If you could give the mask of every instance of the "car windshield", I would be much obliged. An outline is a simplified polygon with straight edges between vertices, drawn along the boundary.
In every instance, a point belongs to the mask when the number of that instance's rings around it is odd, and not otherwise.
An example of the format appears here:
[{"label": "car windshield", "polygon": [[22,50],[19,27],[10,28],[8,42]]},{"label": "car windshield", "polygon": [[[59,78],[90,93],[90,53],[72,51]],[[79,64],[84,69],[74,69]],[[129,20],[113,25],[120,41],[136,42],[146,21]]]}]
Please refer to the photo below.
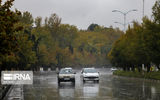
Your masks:
[{"label": "car windshield", "polygon": [[84,69],[84,73],[97,73],[96,69],[92,69],[94,68],[90,69]]},{"label": "car windshield", "polygon": [[61,69],[60,72],[60,74],[72,74],[73,72],[73,70],[71,69]]}]

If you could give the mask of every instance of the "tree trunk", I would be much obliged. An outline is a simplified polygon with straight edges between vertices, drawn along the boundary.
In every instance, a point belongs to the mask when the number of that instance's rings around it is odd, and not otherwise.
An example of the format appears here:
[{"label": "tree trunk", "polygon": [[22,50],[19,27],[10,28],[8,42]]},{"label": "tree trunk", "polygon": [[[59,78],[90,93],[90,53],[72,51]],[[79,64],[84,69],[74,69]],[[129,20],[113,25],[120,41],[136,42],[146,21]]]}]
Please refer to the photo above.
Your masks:
[{"label": "tree trunk", "polygon": [[127,71],[130,71],[130,67],[127,66]]},{"label": "tree trunk", "polygon": [[138,66],[138,71],[141,72],[142,70],[141,66]]},{"label": "tree trunk", "polygon": [[126,67],[123,67],[123,71],[126,71]]},{"label": "tree trunk", "polygon": [[150,72],[150,68],[151,68],[149,63],[148,65],[147,63],[147,72]]},{"label": "tree trunk", "polygon": [[135,69],[135,68],[133,64],[131,68],[134,73]]}]

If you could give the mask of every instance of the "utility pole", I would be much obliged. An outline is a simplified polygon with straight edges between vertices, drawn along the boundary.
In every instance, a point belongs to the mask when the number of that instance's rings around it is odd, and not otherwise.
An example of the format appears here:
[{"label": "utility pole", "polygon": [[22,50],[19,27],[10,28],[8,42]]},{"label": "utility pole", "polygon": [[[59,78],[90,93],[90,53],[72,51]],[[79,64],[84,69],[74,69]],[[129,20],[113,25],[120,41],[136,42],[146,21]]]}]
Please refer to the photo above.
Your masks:
[{"label": "utility pole", "polygon": [[145,8],[145,0],[143,0],[143,16],[141,17],[145,17],[144,16],[145,10],[144,12]]}]

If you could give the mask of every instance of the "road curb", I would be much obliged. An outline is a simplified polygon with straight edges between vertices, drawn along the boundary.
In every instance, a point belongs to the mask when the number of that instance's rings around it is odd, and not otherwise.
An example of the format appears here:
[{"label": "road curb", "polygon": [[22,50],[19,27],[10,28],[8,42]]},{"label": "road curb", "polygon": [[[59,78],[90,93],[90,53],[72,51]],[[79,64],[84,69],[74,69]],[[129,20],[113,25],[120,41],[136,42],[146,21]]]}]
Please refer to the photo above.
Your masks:
[{"label": "road curb", "polygon": [[23,87],[23,85],[12,85],[8,92],[7,93],[3,100],[16,100],[14,99],[19,100],[24,100]]}]

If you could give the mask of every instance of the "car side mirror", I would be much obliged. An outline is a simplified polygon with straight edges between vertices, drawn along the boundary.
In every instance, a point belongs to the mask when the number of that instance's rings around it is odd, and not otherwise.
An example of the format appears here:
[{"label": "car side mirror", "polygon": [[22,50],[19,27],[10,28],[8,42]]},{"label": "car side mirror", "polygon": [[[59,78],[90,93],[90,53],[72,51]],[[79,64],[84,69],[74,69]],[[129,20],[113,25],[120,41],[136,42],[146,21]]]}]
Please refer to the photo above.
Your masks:
[{"label": "car side mirror", "polygon": [[76,72],[73,73],[76,74]]},{"label": "car side mirror", "polygon": [[59,74],[59,72],[56,73]]}]

